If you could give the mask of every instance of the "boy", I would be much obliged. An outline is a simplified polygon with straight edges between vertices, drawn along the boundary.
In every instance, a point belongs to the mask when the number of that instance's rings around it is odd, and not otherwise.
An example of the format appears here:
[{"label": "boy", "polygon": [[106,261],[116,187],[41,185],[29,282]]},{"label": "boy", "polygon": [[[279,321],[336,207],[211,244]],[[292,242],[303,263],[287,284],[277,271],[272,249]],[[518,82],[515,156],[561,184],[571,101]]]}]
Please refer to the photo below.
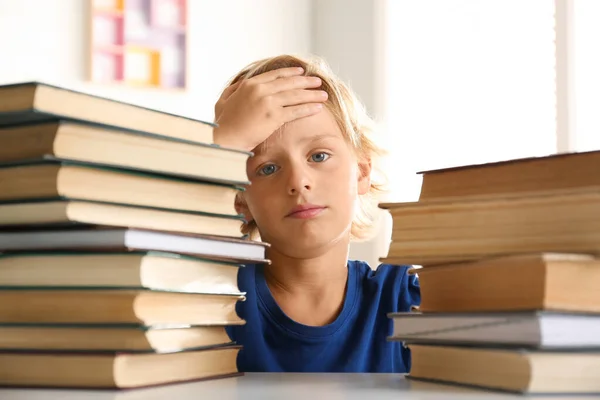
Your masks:
[{"label": "boy", "polygon": [[407,266],[380,265],[375,272],[364,262],[347,260],[350,240],[364,238],[373,222],[370,213],[377,204],[377,194],[381,186],[372,178],[372,160],[382,153],[371,139],[370,120],[352,92],[321,63],[290,56],[280,56],[255,62],[241,71],[223,93],[215,107],[216,122],[215,141],[220,145],[251,150],[254,154],[247,163],[247,173],[251,184],[236,201],[236,207],[246,218],[242,231],[271,244],[268,253],[271,265],[249,265],[239,271],[238,282],[241,290],[247,292],[247,301],[238,304],[238,314],[247,321],[246,325],[228,328],[229,336],[244,347],[238,358],[238,369],[243,372],[409,372],[411,354],[399,343],[386,341],[393,329],[386,313],[407,310],[421,302],[417,277],[407,274]]}]

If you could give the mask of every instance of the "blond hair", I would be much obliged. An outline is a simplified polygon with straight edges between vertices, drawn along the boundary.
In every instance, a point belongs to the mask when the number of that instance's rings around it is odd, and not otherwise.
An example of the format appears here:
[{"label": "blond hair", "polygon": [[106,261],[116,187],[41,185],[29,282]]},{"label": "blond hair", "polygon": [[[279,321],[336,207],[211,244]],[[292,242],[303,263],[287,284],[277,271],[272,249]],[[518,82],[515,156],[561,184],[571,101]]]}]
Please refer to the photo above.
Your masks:
[{"label": "blond hair", "polygon": [[[234,84],[240,80],[250,78],[275,69],[291,67],[303,67],[305,76],[319,77],[323,83],[318,89],[326,91],[328,96],[325,106],[333,115],[344,136],[350,144],[359,160],[364,159],[375,161],[386,153],[376,143],[373,136],[374,130],[374,123],[367,113],[363,105],[351,89],[332,72],[330,68],[322,59],[315,57],[308,59],[290,55],[282,55],[256,61],[250,64],[240,71],[231,81],[228,86]],[[385,175],[372,163],[371,183],[369,191],[364,195],[359,196],[359,203],[353,220],[350,234],[352,240],[365,240],[371,236],[377,206],[380,196],[385,190]],[[254,238],[258,238],[258,229],[254,220],[242,225],[242,233],[247,234]],[[243,201],[243,197],[237,200]]]}]

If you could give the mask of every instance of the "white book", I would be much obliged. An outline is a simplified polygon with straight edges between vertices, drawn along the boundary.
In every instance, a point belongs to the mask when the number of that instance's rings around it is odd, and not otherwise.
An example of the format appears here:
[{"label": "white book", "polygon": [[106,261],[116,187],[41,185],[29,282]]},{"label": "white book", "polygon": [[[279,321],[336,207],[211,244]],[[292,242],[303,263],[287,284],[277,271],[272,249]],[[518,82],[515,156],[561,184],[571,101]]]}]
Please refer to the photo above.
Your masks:
[{"label": "white book", "polygon": [[533,311],[529,312],[481,313],[423,313],[413,312],[388,314],[393,322],[393,335],[388,339],[410,343],[454,345],[489,345],[551,349],[600,348],[600,315],[552,312],[546,311]]},{"label": "white book", "polygon": [[161,251],[209,257],[220,259],[246,261],[265,262],[267,243],[250,240],[224,237],[169,233],[135,229],[107,228],[105,229],[76,229],[0,232],[0,251],[80,250],[108,251],[118,249]]}]

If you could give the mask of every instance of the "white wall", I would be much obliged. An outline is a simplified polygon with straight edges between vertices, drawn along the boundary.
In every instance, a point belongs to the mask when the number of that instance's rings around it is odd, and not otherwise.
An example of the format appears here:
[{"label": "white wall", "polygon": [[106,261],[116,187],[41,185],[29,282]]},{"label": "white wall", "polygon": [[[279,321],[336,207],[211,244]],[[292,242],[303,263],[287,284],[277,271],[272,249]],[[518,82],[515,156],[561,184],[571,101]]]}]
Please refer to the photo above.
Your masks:
[{"label": "white wall", "polygon": [[[385,29],[385,0],[314,0],[313,13],[313,36],[312,49],[315,54],[325,58],[335,72],[351,86],[366,107],[369,113],[379,126],[379,136],[383,145],[389,140],[385,131],[386,111],[383,102],[385,98]],[[350,258],[365,260],[374,268],[379,264],[379,258],[387,255],[391,233],[391,219],[386,211],[379,210],[376,222],[376,235],[368,241],[352,243],[350,251]]]},{"label": "white wall", "polygon": [[[387,66],[390,70],[387,85],[390,89],[385,102],[390,109],[388,123],[397,133],[394,140],[398,168],[408,175],[423,170],[525,157],[540,156],[556,152],[556,80],[554,40],[555,36],[554,3],[546,0],[486,0],[441,0],[401,1],[387,0],[390,22]],[[400,191],[412,183],[407,180],[398,181]],[[420,182],[413,182],[411,190],[420,190]]]},{"label": "white wall", "polygon": [[314,53],[325,58],[335,72],[352,87],[372,114],[377,114],[375,88],[373,84],[376,70],[375,24],[375,5],[378,1],[350,0],[314,0],[312,23],[313,27],[312,48]]},{"label": "white wall", "polygon": [[310,25],[312,0],[189,0],[189,52],[190,84],[187,92],[172,92],[149,89],[134,89],[104,86],[87,82],[88,20],[88,0],[0,0],[0,84],[30,80],[42,80],[71,88],[188,116],[212,121],[214,103],[227,80],[246,64],[257,59],[286,52],[290,53],[305,54],[310,51],[311,39]]},{"label": "white wall", "polygon": [[588,151],[600,149],[600,114],[598,107],[600,100],[600,48],[597,43],[600,36],[600,25],[598,21],[600,17],[600,2],[596,0],[576,0],[574,4],[574,46],[572,50],[574,54],[575,74],[574,90],[575,96],[575,130],[573,139],[576,151]]}]

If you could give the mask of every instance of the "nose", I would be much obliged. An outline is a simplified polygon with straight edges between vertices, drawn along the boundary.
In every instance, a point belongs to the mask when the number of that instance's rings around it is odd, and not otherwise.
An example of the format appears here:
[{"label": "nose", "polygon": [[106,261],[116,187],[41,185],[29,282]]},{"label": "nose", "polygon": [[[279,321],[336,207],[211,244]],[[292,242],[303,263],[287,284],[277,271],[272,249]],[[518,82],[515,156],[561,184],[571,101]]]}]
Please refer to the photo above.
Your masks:
[{"label": "nose", "polygon": [[311,190],[312,186],[310,172],[305,166],[298,164],[292,164],[288,167],[287,186],[287,190],[288,194],[292,195],[296,195],[305,191]]}]

